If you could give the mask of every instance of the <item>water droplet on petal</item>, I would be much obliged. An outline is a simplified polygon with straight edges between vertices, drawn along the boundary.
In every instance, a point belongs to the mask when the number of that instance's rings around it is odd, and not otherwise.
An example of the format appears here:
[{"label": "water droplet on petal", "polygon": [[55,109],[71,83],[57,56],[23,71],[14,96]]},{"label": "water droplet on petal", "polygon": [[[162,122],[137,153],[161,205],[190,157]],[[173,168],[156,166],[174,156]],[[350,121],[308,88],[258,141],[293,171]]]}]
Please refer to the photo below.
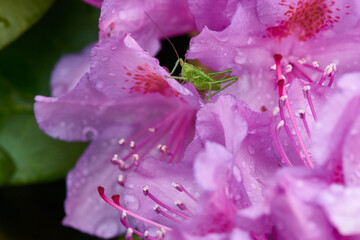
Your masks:
[{"label": "water droplet on petal", "polygon": [[248,150],[249,154],[253,155],[255,153],[255,149],[250,145],[248,145]]},{"label": "water droplet on petal", "polygon": [[82,132],[82,133],[86,140],[92,140],[97,137],[98,133],[98,132],[95,128],[91,127],[85,127]]},{"label": "water droplet on petal", "polygon": [[124,200],[128,209],[134,211],[138,210],[140,205],[140,203],[138,197],[134,196],[135,195],[126,194],[124,198]]},{"label": "water droplet on petal", "polygon": [[124,11],[119,11],[118,16],[120,20],[123,20],[127,18],[127,13]]},{"label": "water droplet on petal", "polygon": [[241,182],[242,178],[242,176],[240,170],[237,166],[234,166],[233,169],[233,176],[235,177],[236,181]]},{"label": "water droplet on petal", "polygon": [[356,168],[355,172],[356,176],[360,178],[360,166],[359,164]]},{"label": "water droplet on petal", "polygon": [[95,231],[96,233],[96,235],[101,236],[105,238],[109,238],[112,237],[117,234],[118,230],[118,222],[114,219],[107,219],[105,220],[100,222]]},{"label": "water droplet on petal", "polygon": [[234,61],[239,64],[244,64],[247,60],[247,56],[243,53],[239,51],[238,51],[236,56],[234,57]]}]

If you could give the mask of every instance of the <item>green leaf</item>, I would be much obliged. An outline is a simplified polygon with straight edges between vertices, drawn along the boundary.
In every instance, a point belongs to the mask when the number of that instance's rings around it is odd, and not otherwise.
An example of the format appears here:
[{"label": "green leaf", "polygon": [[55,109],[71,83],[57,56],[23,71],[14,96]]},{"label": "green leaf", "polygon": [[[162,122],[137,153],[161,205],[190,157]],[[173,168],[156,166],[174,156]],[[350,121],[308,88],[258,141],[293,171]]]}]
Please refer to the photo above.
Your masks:
[{"label": "green leaf", "polygon": [[[83,151],[86,145],[85,143],[70,143],[52,139],[39,130],[33,113],[34,95],[41,95],[49,96],[49,83],[52,70],[56,63],[64,54],[78,52],[91,43],[96,42],[98,35],[98,18],[101,11],[80,1],[68,0],[61,0],[56,2],[39,22],[17,40],[6,48],[0,51],[0,146],[15,165],[15,170],[7,184],[23,184],[50,181],[64,177],[68,171],[72,168]],[[34,0],[26,0],[30,3]]]},{"label": "green leaf", "polygon": [[19,91],[27,93],[32,96],[39,95],[50,96],[49,83],[52,70],[59,59],[66,54],[79,52],[89,44],[97,41],[98,37],[98,22],[100,10],[89,5],[79,0],[60,0],[55,2],[42,19],[33,27],[12,44],[0,51],[0,74],[11,82]]},{"label": "green leaf", "polygon": [[50,6],[53,2],[53,0],[0,0],[0,49],[1,49],[14,40],[37,21],[38,21]]},{"label": "green leaf", "polygon": [[82,143],[68,143],[52,139],[41,132],[38,128],[34,117],[32,113],[14,113],[1,118],[0,129],[0,146],[7,151],[15,164],[16,170],[10,180],[10,184],[20,184],[37,182],[54,180],[63,177],[70,168],[72,168],[77,159],[83,151],[86,144]]},{"label": "green leaf", "polygon": [[0,186],[4,185],[3,184],[8,182],[11,178],[11,177],[15,170],[15,166],[12,160],[5,151],[5,150],[0,147]]}]

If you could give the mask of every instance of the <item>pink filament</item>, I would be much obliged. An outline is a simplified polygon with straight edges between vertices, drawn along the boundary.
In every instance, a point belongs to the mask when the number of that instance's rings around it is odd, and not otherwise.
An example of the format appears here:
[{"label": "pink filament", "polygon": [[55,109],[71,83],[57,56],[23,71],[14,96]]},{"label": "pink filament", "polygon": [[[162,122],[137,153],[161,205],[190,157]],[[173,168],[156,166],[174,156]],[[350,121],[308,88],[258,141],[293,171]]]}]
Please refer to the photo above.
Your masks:
[{"label": "pink filament", "polygon": [[288,158],[283,148],[279,139],[278,133],[276,130],[276,134],[274,128],[273,121],[274,120],[270,119],[270,128],[272,137],[276,148],[280,154],[280,155],[284,161],[287,166],[292,166],[292,164]]},{"label": "pink filament", "polygon": [[[295,121],[293,113],[289,102],[287,98],[285,100],[285,105],[289,114],[290,119],[298,140],[299,140],[300,146],[305,156],[306,162],[304,162],[306,166],[307,164],[310,168],[314,167],[306,149],[300,133]],[[286,96],[286,90],[284,85],[284,81],[285,81],[283,77],[280,64],[282,57],[281,55],[275,53],[274,57],[276,65],[277,76],[278,80],[279,92],[279,97]],[[280,106],[281,110],[282,106]]]},{"label": "pink filament", "polygon": [[173,209],[165,204],[159,200],[154,196],[151,194],[149,190],[146,190],[146,194],[144,195],[149,196],[150,200],[151,199],[156,203],[169,211],[185,219],[190,219],[190,217],[179,212]]},{"label": "pink filament", "polygon": [[119,205],[112,201],[105,195],[104,191],[105,191],[103,187],[99,186],[98,189],[99,194],[104,201],[113,207],[122,212],[124,211],[129,215],[139,220],[157,227],[162,228],[168,231],[171,231],[172,229],[168,227],[150,220],[149,220],[134,213],[129,211],[125,208],[120,205]]}]

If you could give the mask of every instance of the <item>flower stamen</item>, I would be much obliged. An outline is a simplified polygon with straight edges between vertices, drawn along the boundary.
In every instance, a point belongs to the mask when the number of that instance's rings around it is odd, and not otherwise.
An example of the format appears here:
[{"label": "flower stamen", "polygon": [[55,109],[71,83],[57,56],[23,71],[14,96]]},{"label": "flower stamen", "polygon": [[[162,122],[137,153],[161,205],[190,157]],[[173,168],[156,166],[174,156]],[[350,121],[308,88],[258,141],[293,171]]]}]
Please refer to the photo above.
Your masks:
[{"label": "flower stamen", "polygon": [[[276,66],[277,78],[277,82],[279,89],[279,101],[280,115],[282,120],[284,120],[284,127],[289,138],[296,151],[300,157],[303,161],[305,166],[308,166],[312,168],[314,167],[312,162],[306,149],[299,130],[295,120],[294,115],[287,97],[285,83],[285,79],[283,75],[282,76],[281,66],[281,62],[282,56],[279,54],[275,54],[274,57]],[[301,150],[304,153],[305,159],[303,159],[291,134],[285,120],[285,116],[283,110],[283,106],[285,105],[297,138],[299,142]]]},{"label": "flower stamen", "polygon": [[168,227],[150,220],[140,216],[130,211],[122,206],[119,201],[120,197],[119,195],[115,195],[112,197],[113,201],[110,200],[105,194],[105,190],[103,187],[99,186],[98,189],[99,194],[102,199],[107,203],[116,209],[122,212],[126,211],[125,212],[126,214],[131,216],[139,220],[152,225],[156,227],[162,228],[168,231],[171,231],[172,229]]},{"label": "flower stamen", "polygon": [[[118,142],[120,146],[125,147],[126,141],[131,150],[128,150],[125,156],[120,159],[118,154],[114,154],[111,160],[112,164],[119,165],[120,170],[125,171],[138,167],[144,157],[150,152],[155,149],[159,150],[161,154],[160,160],[165,160],[169,162],[180,161],[187,143],[189,140],[189,133],[192,133],[189,126],[192,126],[195,119],[195,111],[189,111],[189,109],[178,109],[171,114],[167,115],[149,127],[140,131],[128,140],[121,138]],[[126,167],[125,162],[130,158],[134,161]],[[161,141],[166,141],[166,144],[160,144]]]},{"label": "flower stamen", "polygon": [[143,192],[145,196],[147,196],[151,199],[156,203],[162,207],[175,214],[185,219],[190,219],[190,217],[181,213],[174,209],[170,207],[158,199],[153,195],[150,193],[149,188],[151,187],[147,186],[144,186],[143,188]]},{"label": "flower stamen", "polygon": [[311,99],[310,91],[311,87],[309,86],[304,86],[303,90],[304,96],[307,100],[310,107],[311,112],[315,121],[317,121],[317,116],[314,105],[313,106],[312,97]]},{"label": "flower stamen", "polygon": [[172,186],[177,190],[180,192],[183,192],[193,200],[196,202],[197,202],[197,199],[191,194],[180,184],[176,183],[172,183]]},{"label": "flower stamen", "polygon": [[[279,138],[279,132],[280,128],[284,125],[284,121],[282,120],[279,122],[276,128],[276,134],[275,132],[273,124],[273,119],[270,119],[270,127],[271,133],[275,146],[275,147],[278,151],[281,157],[287,166],[292,166],[292,164],[286,154],[283,148]],[[277,106],[277,111],[279,111]]]},{"label": "flower stamen", "polygon": [[159,206],[159,205],[156,204],[153,209],[154,209],[154,211],[158,214],[160,214],[169,219],[173,221],[178,223],[182,223],[182,221],[176,218],[175,218],[168,214],[163,211],[162,210]]}]

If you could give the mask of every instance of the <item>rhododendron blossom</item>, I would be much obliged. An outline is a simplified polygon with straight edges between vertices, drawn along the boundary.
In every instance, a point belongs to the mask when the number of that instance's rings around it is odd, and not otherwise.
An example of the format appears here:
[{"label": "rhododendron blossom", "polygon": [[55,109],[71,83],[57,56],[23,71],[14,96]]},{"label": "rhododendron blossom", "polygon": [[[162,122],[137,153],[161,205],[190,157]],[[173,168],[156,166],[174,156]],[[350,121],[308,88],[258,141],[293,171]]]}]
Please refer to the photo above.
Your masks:
[{"label": "rhododendron blossom", "polygon": [[[63,223],[91,234],[106,238],[125,232],[125,239],[130,240],[136,235],[144,239],[249,239],[253,240],[324,239],[359,239],[360,189],[360,160],[358,148],[360,141],[360,75],[359,63],[360,3],[355,0],[295,0],[157,1],[151,3],[140,1],[127,1],[123,4],[113,0],[103,0],[100,22],[100,41],[91,50],[89,65],[80,63],[77,57],[67,56],[58,65],[52,76],[53,97],[36,97],[35,111],[39,127],[52,137],[70,141],[93,141],[68,176],[68,194],[65,204],[66,216]],[[182,84],[171,77],[152,55],[158,51],[161,31],[170,36],[191,31],[196,24],[200,34],[191,39],[187,58],[196,59],[217,71],[230,69],[239,80],[212,98],[213,102],[205,103],[191,83]],[[160,30],[146,16],[147,12],[159,26]],[[90,68],[77,85],[76,79]],[[99,6],[100,1],[86,1]]]},{"label": "rhododendron blossom", "polygon": [[[150,56],[139,47],[133,38],[128,35],[124,38],[110,40],[94,47],[91,54],[90,65],[90,74],[86,74],[75,88],[62,96],[49,98],[41,96],[36,96],[35,112],[40,128],[53,137],[69,141],[93,141],[80,159],[77,165],[68,175],[68,195],[65,205],[67,214],[64,223],[90,233],[105,237],[113,236],[121,230],[117,227],[102,227],[104,221],[111,225],[111,221],[116,221],[112,212],[102,208],[93,208],[94,202],[98,202],[98,195],[93,191],[100,183],[113,190],[118,189],[118,184],[125,180],[127,172],[137,167],[146,155],[157,155],[160,159],[170,162],[176,162],[180,161],[186,145],[192,139],[195,114],[200,105],[201,100],[194,88],[186,88],[172,79],[165,78],[168,74],[163,68],[158,65],[158,61]],[[86,215],[92,219],[91,223],[80,220]],[[118,167],[111,166],[110,161]]]}]

